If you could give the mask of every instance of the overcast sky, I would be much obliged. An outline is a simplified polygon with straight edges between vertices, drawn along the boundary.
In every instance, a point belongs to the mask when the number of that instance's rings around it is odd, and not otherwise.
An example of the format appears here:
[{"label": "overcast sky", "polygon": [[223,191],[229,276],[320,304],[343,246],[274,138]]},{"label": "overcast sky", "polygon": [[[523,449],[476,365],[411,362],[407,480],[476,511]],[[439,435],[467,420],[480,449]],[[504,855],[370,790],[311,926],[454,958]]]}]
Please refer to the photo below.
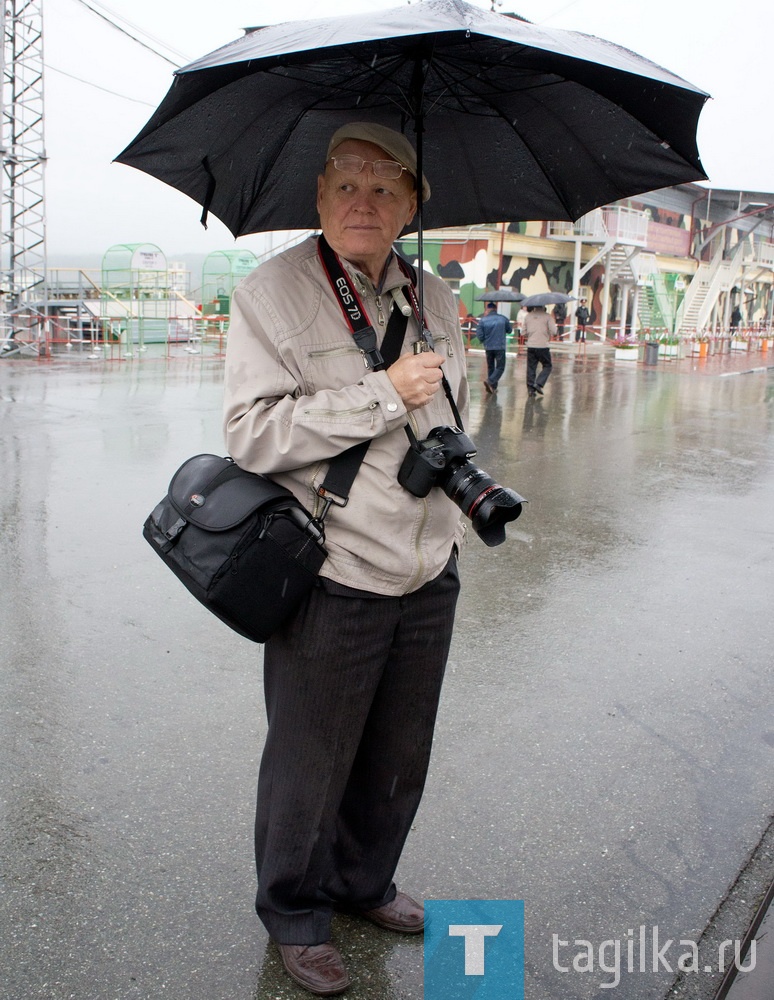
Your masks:
[{"label": "overcast sky", "polygon": [[[249,236],[237,240],[212,216],[206,233],[199,224],[200,211],[190,199],[136,170],[110,162],[141,129],[170,86],[174,67],[138,44],[87,9],[81,0],[43,0],[44,18],[47,171],[46,180],[48,250],[52,258],[62,254],[100,254],[115,243],[151,242],[160,246],[170,260],[183,253],[205,253],[237,246],[262,251],[264,242]],[[515,12],[537,23],[594,34],[625,46],[673,71],[713,95],[702,113],[698,136],[700,153],[712,186],[774,193],[774,132],[771,113],[773,0],[747,0],[744,4],[707,0],[651,0],[638,4],[613,0],[507,0],[497,9]],[[319,0],[216,0],[110,0],[101,10],[121,16],[128,32],[139,28],[154,37],[154,47],[171,46],[168,58],[181,65],[241,35],[243,27],[322,15]],[[333,0],[324,7],[326,16],[398,6],[397,0]]]}]

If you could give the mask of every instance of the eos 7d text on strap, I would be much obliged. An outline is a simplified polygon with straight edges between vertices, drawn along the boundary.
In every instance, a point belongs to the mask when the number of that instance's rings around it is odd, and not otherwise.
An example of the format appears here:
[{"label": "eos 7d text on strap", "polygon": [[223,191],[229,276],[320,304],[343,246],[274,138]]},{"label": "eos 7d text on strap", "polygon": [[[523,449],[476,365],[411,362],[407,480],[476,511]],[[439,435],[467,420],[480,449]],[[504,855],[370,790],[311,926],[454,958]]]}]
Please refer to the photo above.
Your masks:
[{"label": "eos 7d text on strap", "polygon": [[341,307],[344,317],[363,356],[365,367],[376,371],[384,366],[384,359],[378,348],[375,330],[369,322],[365,308],[357,292],[352,286],[335,253],[321,233],[318,239],[318,254],[332,289]]}]

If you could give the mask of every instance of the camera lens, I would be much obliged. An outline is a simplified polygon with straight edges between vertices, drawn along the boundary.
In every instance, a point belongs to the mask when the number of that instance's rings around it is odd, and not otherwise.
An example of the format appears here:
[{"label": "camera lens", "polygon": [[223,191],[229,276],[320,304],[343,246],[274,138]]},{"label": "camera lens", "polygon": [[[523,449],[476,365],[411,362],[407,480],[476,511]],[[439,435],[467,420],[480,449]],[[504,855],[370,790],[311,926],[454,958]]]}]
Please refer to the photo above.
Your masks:
[{"label": "camera lens", "polygon": [[505,524],[518,518],[522,511],[523,498],[512,490],[502,487],[484,472],[469,462],[464,462],[455,468],[441,484],[448,497],[459,506],[463,513],[470,518],[474,529],[488,547],[492,547],[505,542]]}]

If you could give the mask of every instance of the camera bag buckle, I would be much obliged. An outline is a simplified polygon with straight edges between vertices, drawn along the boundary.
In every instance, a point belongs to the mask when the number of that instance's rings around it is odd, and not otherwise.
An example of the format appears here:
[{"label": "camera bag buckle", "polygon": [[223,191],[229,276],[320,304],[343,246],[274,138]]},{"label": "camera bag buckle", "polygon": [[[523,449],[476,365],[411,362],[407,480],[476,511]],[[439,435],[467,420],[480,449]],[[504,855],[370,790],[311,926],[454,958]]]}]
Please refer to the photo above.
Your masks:
[{"label": "camera bag buckle", "polygon": [[332,504],[341,507],[346,507],[348,503],[348,497],[342,497],[332,492],[323,485],[318,486],[316,493],[323,501],[322,510],[315,520],[321,523],[323,522]]},{"label": "camera bag buckle", "polygon": [[384,359],[378,348],[376,334],[372,326],[369,325],[363,328],[354,330],[353,336],[361,352],[366,369],[377,371],[385,367]]}]

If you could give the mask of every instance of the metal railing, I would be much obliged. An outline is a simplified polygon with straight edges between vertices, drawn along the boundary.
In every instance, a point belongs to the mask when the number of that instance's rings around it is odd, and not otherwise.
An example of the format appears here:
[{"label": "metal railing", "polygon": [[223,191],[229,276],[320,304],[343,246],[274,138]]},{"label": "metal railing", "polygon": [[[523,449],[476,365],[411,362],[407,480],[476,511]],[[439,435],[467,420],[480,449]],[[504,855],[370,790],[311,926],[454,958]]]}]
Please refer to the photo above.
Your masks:
[{"label": "metal railing", "polygon": [[610,237],[621,243],[632,245],[646,246],[648,231],[648,217],[645,212],[620,206],[602,208],[605,227]]},{"label": "metal railing", "polygon": [[646,246],[648,231],[648,217],[645,212],[621,206],[610,206],[596,209],[582,217],[574,223],[568,222],[549,222],[548,227],[548,236],[556,238],[580,238],[600,242],[611,240],[622,244]]},{"label": "metal railing", "polygon": [[774,269],[774,243],[766,241],[756,241],[754,244],[754,262]]}]

